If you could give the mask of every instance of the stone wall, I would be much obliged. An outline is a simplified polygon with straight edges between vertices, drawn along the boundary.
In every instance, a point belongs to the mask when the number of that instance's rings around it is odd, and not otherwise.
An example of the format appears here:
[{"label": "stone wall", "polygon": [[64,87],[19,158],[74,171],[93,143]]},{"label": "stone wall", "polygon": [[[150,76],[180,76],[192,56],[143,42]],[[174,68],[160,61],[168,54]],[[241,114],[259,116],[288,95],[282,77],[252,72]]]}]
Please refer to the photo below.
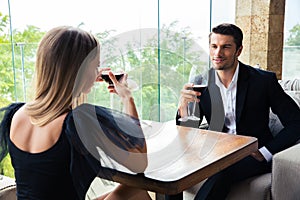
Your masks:
[{"label": "stone wall", "polygon": [[284,35],[284,24],[285,4],[285,0],[236,0],[236,24],[243,30],[244,36],[243,51],[240,57],[240,60],[245,63],[249,64],[253,66],[259,64],[261,68],[276,72],[278,78],[281,79],[282,75],[283,42]]}]

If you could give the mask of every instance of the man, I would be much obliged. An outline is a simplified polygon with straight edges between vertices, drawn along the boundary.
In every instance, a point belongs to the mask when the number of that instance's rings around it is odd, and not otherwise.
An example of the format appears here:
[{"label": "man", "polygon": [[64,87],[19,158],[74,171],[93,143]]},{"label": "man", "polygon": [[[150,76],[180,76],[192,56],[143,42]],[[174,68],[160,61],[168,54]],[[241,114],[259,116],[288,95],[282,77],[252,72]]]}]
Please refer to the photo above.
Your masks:
[{"label": "man", "polygon": [[[243,48],[242,42],[243,38],[243,34],[240,28],[232,24],[220,24],[212,29],[209,38],[210,59],[212,64],[212,68],[209,73],[209,82],[208,89],[202,93],[190,90],[192,83],[185,84],[181,92],[178,113],[176,117],[176,122],[178,125],[199,127],[201,122],[181,122],[178,119],[187,115],[188,103],[194,101],[194,95],[198,95],[199,113],[201,120],[204,115],[209,125],[209,129],[226,132],[230,134],[237,134],[257,137],[259,149],[256,152],[233,165],[212,176],[205,182],[196,195],[195,199],[213,199],[211,200],[225,199],[233,183],[244,179],[271,171],[271,161],[274,154],[291,146],[300,138],[300,111],[297,105],[283,90],[277,80],[275,73],[261,70],[244,64],[238,60]],[[274,113],[278,115],[284,127],[275,138],[273,137],[268,126],[270,107]]]}]

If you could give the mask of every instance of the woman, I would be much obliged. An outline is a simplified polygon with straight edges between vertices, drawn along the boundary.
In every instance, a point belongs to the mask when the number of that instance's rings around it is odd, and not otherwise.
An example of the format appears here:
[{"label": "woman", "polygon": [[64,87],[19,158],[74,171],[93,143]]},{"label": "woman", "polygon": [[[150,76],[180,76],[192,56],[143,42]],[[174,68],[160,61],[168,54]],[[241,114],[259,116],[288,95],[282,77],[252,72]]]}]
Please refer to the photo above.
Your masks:
[{"label": "woman", "polygon": [[[60,199],[64,200],[83,199],[91,183],[96,176],[103,177],[112,176],[103,165],[105,162],[98,152],[103,151],[107,160],[124,165],[127,169],[136,173],[142,173],[147,166],[146,146],[140,126],[134,101],[129,90],[126,85],[126,75],[119,83],[111,71],[109,75],[115,86],[109,88],[109,92],[118,94],[125,108],[123,113],[102,107],[79,103],[82,95],[88,93],[93,85],[94,81],[101,81],[101,72],[110,68],[105,68],[97,72],[100,64],[100,46],[98,40],[89,33],[77,28],[63,26],[52,29],[43,37],[38,48],[36,62],[36,80],[33,101],[26,103],[14,103],[0,110],[5,112],[0,129],[1,144],[0,149],[0,161],[9,150],[15,172],[17,187],[17,196],[19,200],[28,199]],[[120,185],[113,191],[98,198],[100,199],[150,199],[148,192],[135,188]]]}]

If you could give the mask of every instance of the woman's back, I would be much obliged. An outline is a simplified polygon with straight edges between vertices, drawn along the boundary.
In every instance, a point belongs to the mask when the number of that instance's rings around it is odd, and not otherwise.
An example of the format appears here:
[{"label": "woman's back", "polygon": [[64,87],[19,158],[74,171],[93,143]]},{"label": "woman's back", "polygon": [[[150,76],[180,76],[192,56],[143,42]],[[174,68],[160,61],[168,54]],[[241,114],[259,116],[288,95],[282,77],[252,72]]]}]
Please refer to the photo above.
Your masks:
[{"label": "woman's back", "polygon": [[12,121],[10,129],[10,140],[20,149],[29,153],[40,153],[45,151],[49,149],[56,143],[59,138],[61,134],[63,124],[66,114],[60,116],[49,123],[41,127],[33,124],[30,119],[30,118],[24,110],[25,110],[23,105],[14,115]]},{"label": "woman's back", "polygon": [[10,129],[9,152],[11,156],[13,166],[15,170],[15,174],[19,199],[76,199],[76,192],[73,186],[72,179],[70,175],[70,146],[63,130],[65,115],[58,118],[43,127],[38,127],[32,124],[24,111],[24,105],[14,115]]}]

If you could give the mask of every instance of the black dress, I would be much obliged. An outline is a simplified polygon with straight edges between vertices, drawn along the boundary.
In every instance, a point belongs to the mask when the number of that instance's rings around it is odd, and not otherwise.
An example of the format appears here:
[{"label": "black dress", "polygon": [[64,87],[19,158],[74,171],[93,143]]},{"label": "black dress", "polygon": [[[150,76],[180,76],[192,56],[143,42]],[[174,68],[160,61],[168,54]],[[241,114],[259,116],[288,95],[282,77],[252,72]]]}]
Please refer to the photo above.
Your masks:
[{"label": "black dress", "polygon": [[[60,200],[84,199],[89,186],[96,176],[106,178],[113,175],[111,170],[103,167],[103,162],[111,162],[118,159],[113,155],[119,154],[126,159],[126,154],[130,154],[125,150],[139,146],[140,148],[145,144],[143,134],[138,120],[120,112],[102,107],[88,104],[84,104],[69,112],[64,121],[61,134],[57,142],[49,149],[40,153],[31,153],[25,152],[16,147],[9,139],[9,134],[12,117],[18,109],[24,105],[24,103],[14,103],[9,106],[1,109],[0,117],[3,116],[0,129],[0,161],[5,156],[8,150],[11,157],[15,173],[17,188],[17,195],[19,200],[36,200],[46,200],[51,199]],[[105,159],[99,155],[99,151],[105,152]],[[111,146],[119,147],[116,149],[111,150]]]}]

